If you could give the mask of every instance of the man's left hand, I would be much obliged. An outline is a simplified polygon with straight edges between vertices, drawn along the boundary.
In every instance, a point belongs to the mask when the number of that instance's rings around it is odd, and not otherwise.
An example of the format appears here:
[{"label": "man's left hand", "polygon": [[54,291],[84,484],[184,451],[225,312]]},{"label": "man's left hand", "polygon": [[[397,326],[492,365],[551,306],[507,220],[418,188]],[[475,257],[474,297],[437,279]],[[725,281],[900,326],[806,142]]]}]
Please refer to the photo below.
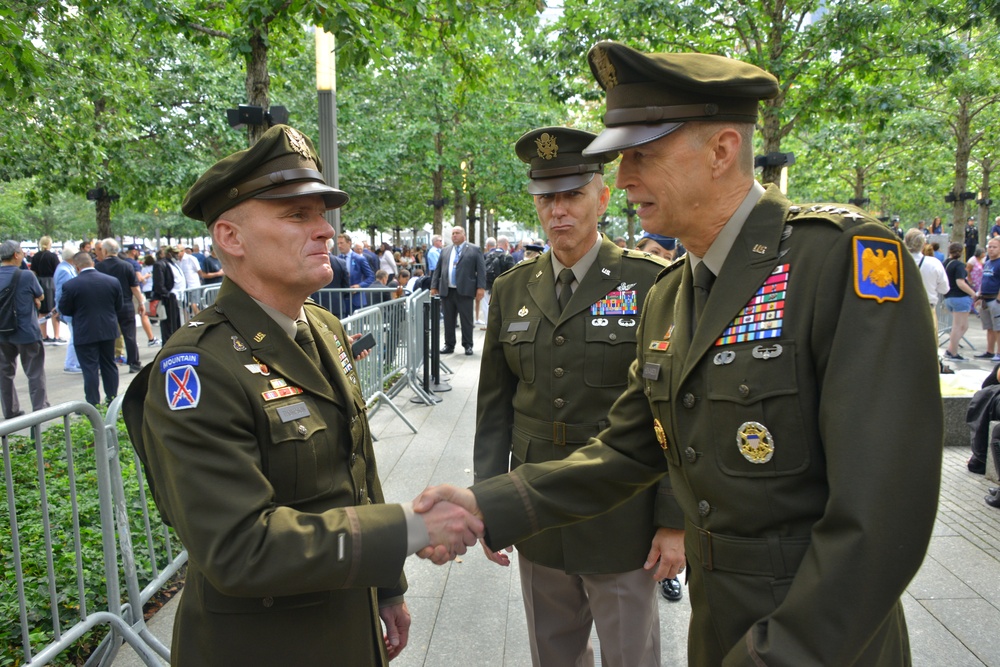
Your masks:
[{"label": "man's left hand", "polygon": [[656,566],[653,576],[655,580],[660,581],[677,577],[679,573],[683,572],[685,564],[684,535],[683,530],[660,527],[654,535],[649,553],[643,568],[649,571]]},{"label": "man's left hand", "polygon": [[390,661],[398,656],[407,644],[411,617],[405,602],[402,603],[379,608],[379,615],[386,626],[386,634],[384,639]]}]

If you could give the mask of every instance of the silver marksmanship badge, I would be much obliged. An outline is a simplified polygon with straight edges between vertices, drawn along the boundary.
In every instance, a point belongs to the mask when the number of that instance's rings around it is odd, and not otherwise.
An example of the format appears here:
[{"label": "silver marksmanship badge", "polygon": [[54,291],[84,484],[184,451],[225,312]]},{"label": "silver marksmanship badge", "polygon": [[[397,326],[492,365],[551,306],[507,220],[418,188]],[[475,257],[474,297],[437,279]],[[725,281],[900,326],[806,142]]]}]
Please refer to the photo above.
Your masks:
[{"label": "silver marksmanship badge", "polygon": [[772,436],[766,427],[757,422],[750,421],[742,424],[739,428],[737,434],[737,445],[742,455],[750,462],[756,464],[763,464],[770,461],[774,452],[774,444]]},{"label": "silver marksmanship badge", "polygon": [[529,312],[529,311],[526,306],[522,306],[522,308],[518,311],[517,315],[521,317],[525,317]]}]

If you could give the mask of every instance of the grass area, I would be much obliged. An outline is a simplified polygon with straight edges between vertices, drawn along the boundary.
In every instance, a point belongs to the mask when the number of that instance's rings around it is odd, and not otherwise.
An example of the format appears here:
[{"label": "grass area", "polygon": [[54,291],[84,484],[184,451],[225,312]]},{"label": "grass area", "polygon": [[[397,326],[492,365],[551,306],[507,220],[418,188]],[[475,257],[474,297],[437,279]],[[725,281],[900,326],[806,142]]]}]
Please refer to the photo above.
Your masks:
[{"label": "grass area", "polygon": [[[70,423],[71,446],[67,448],[63,423],[52,424],[43,430],[41,438],[41,473],[34,439],[16,435],[8,437],[27,610],[27,624],[33,652],[37,652],[55,637],[49,587],[49,560],[51,556],[55,585],[55,609],[63,632],[81,619],[81,603],[89,614],[107,609],[104,565],[93,430],[88,419],[72,416]],[[0,526],[0,558],[3,573],[0,579],[0,667],[17,666],[23,662],[22,634],[10,522],[6,512]],[[120,421],[118,427],[121,444],[121,468],[140,584],[151,580],[153,575],[145,539],[138,477],[124,424]],[[51,663],[55,665],[82,665],[107,632],[107,627],[99,627],[89,632]],[[76,565],[77,555],[73,531],[73,499],[69,471],[75,470],[75,488],[80,530],[80,554],[84,600],[79,597]],[[43,484],[48,503],[48,521],[51,528],[51,548],[45,541],[43,507],[41,501]],[[159,515],[148,493],[146,500],[153,527],[159,527]],[[165,552],[164,539],[153,530],[156,553]],[[119,557],[116,553],[122,597],[126,592]],[[179,540],[172,539],[175,550],[180,550]],[[1,479],[6,497],[6,481]]]}]

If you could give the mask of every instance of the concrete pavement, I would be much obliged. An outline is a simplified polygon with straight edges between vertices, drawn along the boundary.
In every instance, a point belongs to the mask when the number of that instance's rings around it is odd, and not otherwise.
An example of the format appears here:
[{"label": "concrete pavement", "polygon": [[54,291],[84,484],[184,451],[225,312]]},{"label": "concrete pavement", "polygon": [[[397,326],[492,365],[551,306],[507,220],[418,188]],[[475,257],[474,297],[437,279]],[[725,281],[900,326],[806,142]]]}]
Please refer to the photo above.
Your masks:
[{"label": "concrete pavement", "polygon": [[[1000,511],[986,506],[982,498],[989,484],[983,476],[970,474],[964,466],[969,453],[965,447],[945,447],[939,513],[929,552],[919,573],[903,595],[915,665],[919,667],[1000,667],[1000,547]],[[406,599],[413,618],[409,645],[393,664],[399,667],[464,667],[486,663],[511,667],[530,665],[517,567],[502,568],[487,561],[477,547],[455,562],[439,567],[412,557],[405,564],[410,586]],[[476,331],[475,356],[453,355],[446,358],[454,374],[447,377],[453,390],[439,394],[443,401],[434,407],[411,403],[406,390],[394,402],[419,430],[415,435],[389,410],[379,410],[372,418],[378,462],[387,502],[409,501],[430,483],[472,484],[471,461],[482,331]],[[676,604],[660,600],[663,665],[684,665],[689,607],[686,589],[684,600]],[[50,403],[83,397],[81,377],[62,374],[63,348],[48,347],[47,351]],[[956,371],[956,379],[975,387],[995,364],[971,359],[963,362],[948,362]],[[151,621],[152,630],[169,646],[176,597]],[[963,353],[983,351],[986,337],[974,320]],[[126,645],[115,660],[116,667],[141,664]],[[149,362],[154,351],[141,347],[142,361]],[[17,378],[23,400],[28,394],[21,374]],[[122,391],[133,376],[122,372]],[[905,344],[906,332],[900,332],[900,344]]]}]

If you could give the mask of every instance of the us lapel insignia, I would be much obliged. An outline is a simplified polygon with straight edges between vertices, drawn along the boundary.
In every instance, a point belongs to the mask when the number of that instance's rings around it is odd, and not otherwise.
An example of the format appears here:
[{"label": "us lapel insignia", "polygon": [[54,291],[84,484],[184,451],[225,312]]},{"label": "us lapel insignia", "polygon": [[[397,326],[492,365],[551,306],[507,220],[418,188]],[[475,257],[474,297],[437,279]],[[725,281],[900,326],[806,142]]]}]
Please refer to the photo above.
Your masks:
[{"label": "us lapel insignia", "polygon": [[737,445],[742,455],[750,462],[754,464],[763,464],[768,462],[772,459],[775,448],[772,436],[768,429],[758,422],[749,421],[742,424],[737,430]]},{"label": "us lapel insignia", "polygon": [[752,248],[752,252],[759,254],[766,254],[767,246],[761,244],[757,244]]},{"label": "us lapel insignia", "polygon": [[602,268],[601,271],[602,274],[608,276],[612,275],[610,269],[606,268]]},{"label": "us lapel insignia", "polygon": [[262,332],[258,332],[254,335],[253,340],[258,343],[259,343],[264,340],[265,336],[267,335]]}]

